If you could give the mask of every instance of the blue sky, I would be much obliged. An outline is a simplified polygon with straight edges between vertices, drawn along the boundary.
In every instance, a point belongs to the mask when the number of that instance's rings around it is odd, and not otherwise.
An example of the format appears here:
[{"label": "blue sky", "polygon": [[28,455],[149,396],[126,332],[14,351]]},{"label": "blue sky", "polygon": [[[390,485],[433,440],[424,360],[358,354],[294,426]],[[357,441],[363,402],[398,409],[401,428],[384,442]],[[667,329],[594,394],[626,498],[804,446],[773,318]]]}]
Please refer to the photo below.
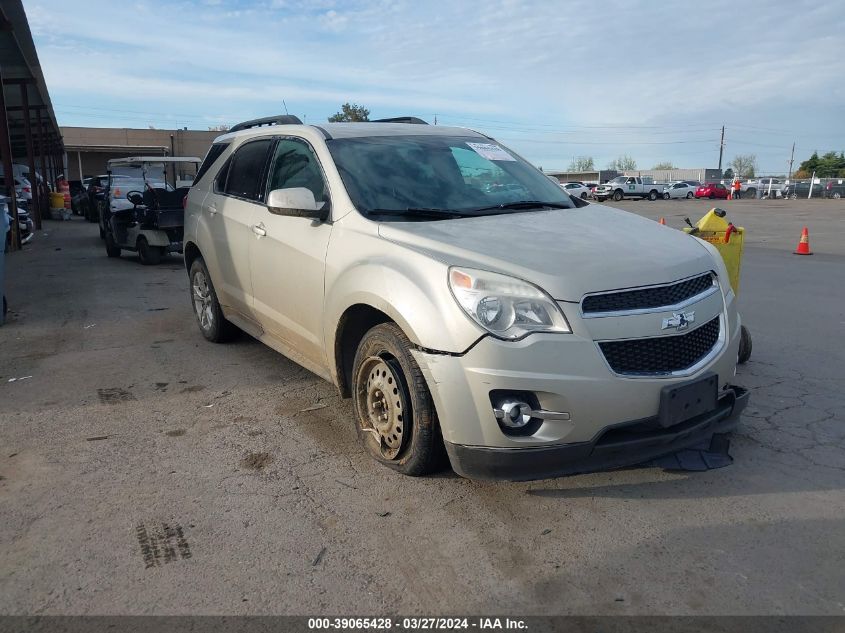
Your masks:
[{"label": "blue sky", "polygon": [[845,49],[843,13],[838,3],[714,0],[706,3],[635,0],[619,2],[487,0],[483,2],[426,0],[84,0],[23,0],[60,125],[108,127],[185,127],[196,130],[284,111],[282,103],[308,123],[324,122],[345,100],[366,105],[374,118],[409,114],[440,123],[484,130],[544,169],[566,168],[574,156],[592,156],[600,168],[621,154],[633,155],[641,169],[666,160],[683,167],[716,167],[720,126],[726,125],[725,165],[738,153],[756,153],[759,173],[785,173],[791,145],[796,142],[796,165],[813,151],[845,150]]}]

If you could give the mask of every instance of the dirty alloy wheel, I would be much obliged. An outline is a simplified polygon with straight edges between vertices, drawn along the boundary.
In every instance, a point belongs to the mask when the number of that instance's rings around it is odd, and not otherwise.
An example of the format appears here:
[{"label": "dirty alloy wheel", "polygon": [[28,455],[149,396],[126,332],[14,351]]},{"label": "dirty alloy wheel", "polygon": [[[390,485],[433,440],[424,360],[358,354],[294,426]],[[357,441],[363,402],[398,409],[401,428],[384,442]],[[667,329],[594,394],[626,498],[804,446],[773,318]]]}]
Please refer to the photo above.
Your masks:
[{"label": "dirty alloy wheel", "polygon": [[107,256],[113,258],[119,257],[121,253],[121,249],[116,243],[113,235],[110,231],[106,231],[104,237],[105,241],[105,245]]},{"label": "dirty alloy wheel", "polygon": [[581,199],[586,200],[588,197],[587,193],[583,193],[580,195]]},{"label": "dirty alloy wheel", "polygon": [[839,192],[836,192],[832,194],[834,199],[839,199],[841,198],[841,194]]},{"label": "dirty alloy wheel", "polygon": [[147,239],[143,236],[139,236],[137,243],[138,252],[140,260],[143,265],[156,265],[160,263],[164,253],[164,249],[160,247],[150,246]]},{"label": "dirty alloy wheel", "polygon": [[623,197],[623,192],[620,190],[618,190],[614,192],[613,196],[613,200],[618,202],[622,200],[624,196]]},{"label": "dirty alloy wheel", "polygon": [[658,199],[658,195],[657,191],[653,190],[649,192],[648,199],[651,201],[655,201]]},{"label": "dirty alloy wheel", "polygon": [[202,258],[197,257],[192,264],[189,273],[192,303],[199,327],[204,337],[211,342],[220,343],[228,341],[236,331],[235,327],[224,317],[207,269]]},{"label": "dirty alloy wheel", "polygon": [[446,460],[434,404],[420,369],[410,352],[411,343],[399,327],[392,323],[384,323],[374,327],[365,334],[357,349],[352,372],[353,404],[359,440],[375,460],[405,475],[418,476],[430,473],[442,467]]},{"label": "dirty alloy wheel", "polygon": [[668,200],[670,199],[670,195],[668,192],[664,192],[666,193],[663,193],[663,198],[664,200]]},{"label": "dirty alloy wheel", "polygon": [[694,196],[693,192],[688,192],[688,194],[686,196],[687,199],[693,199],[694,197]]}]

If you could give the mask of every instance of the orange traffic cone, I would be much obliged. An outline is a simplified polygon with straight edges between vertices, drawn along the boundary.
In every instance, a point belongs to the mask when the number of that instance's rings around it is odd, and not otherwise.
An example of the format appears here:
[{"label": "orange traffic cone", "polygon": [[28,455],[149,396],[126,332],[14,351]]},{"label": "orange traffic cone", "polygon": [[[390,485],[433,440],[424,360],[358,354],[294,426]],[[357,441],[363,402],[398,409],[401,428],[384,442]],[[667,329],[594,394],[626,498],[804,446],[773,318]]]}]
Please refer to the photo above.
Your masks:
[{"label": "orange traffic cone", "polygon": [[812,252],[810,251],[808,230],[806,226],[802,229],[802,234],[794,254],[803,255],[812,255]]},{"label": "orange traffic cone", "polygon": [[664,225],[666,225],[666,222],[664,217],[661,217],[659,220],[659,224]]}]

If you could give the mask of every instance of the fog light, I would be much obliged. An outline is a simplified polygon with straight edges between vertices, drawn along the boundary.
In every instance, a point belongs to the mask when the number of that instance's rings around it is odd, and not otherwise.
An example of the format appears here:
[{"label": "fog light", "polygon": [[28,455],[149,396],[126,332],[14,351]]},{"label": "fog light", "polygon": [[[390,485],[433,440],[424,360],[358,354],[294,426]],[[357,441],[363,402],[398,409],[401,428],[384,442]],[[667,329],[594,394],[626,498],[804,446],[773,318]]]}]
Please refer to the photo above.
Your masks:
[{"label": "fog light", "polygon": [[524,427],[532,421],[530,413],[532,409],[527,403],[517,400],[507,400],[502,402],[495,412],[497,418],[503,426],[514,429],[518,429]]}]

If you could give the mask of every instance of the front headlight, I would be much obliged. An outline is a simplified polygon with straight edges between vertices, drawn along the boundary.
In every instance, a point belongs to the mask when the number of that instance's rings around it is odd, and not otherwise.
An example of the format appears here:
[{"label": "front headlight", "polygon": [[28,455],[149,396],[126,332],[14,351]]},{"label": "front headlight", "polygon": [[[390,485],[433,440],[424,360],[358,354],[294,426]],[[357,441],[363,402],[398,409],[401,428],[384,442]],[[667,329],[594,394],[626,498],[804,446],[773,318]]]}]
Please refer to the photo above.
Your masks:
[{"label": "front headlight", "polygon": [[541,289],[527,282],[501,274],[486,271],[453,267],[449,269],[449,286],[454,297],[465,312],[478,324],[496,337],[507,340],[519,339],[533,332],[553,332],[568,333],[572,331],[556,302]]}]

